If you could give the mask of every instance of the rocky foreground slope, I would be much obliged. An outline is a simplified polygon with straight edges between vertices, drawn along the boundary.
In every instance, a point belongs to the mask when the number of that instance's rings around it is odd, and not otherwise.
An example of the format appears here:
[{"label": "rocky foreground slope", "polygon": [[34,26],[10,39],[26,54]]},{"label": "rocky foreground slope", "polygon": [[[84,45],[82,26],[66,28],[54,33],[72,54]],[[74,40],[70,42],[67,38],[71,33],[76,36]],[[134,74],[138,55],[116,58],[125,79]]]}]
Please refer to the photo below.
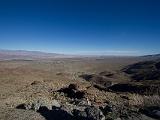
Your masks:
[{"label": "rocky foreground slope", "polygon": [[[60,62],[50,63],[46,62],[42,64],[41,62],[26,61],[21,63],[23,65],[17,68],[17,61],[13,65],[13,60],[8,68],[5,63],[0,63],[0,66],[4,68],[0,70],[0,74],[4,88],[10,85],[18,86],[11,91],[7,90],[1,91],[0,102],[0,119],[9,120],[156,120],[160,119],[160,107],[159,84],[159,79],[143,79],[147,77],[141,77],[144,78],[137,81],[133,79],[133,75],[127,72],[129,70],[136,74],[140,71],[147,70],[148,72],[151,68],[158,71],[158,61],[146,62],[142,62],[130,65],[121,70],[122,69],[105,70],[100,69],[101,63],[103,68],[106,65],[100,59],[100,62],[94,62],[90,60],[86,63],[90,65],[95,69],[88,71],[89,67],[88,67],[79,61],[75,61],[71,63],[66,63],[67,67],[72,65],[73,69],[67,69],[60,64],[65,61]],[[77,70],[76,68],[81,66],[84,65],[86,69],[82,68]],[[48,67],[52,66],[51,69],[52,70],[56,68],[52,73]],[[12,75],[6,76],[9,72]],[[138,66],[135,70],[134,66]],[[67,71],[61,71],[65,69]],[[94,70],[99,72],[93,72]],[[82,72],[76,72],[78,71],[84,71]],[[118,81],[117,79],[123,79]],[[20,87],[19,84],[23,84]],[[7,65],[9,64],[7,61]],[[60,66],[62,67],[60,70]]]},{"label": "rocky foreground slope", "polygon": [[[149,107],[143,106],[129,105],[129,103],[130,97],[123,95],[117,96],[119,95],[109,96],[112,97],[116,97],[117,101],[114,100],[112,101],[107,100],[107,95],[106,97],[105,93],[101,92],[95,96],[91,96],[90,94],[92,93],[87,92],[87,89],[93,89],[95,88],[90,88],[90,86],[88,86],[84,89],[78,88],[80,87],[75,84],[71,84],[68,86],[60,89],[56,91],[51,91],[50,93],[51,99],[45,98],[41,97],[37,99],[20,104],[15,108],[20,109],[28,111],[32,110],[38,112],[48,120],[152,120],[152,118],[157,119],[159,119],[159,114],[160,108],[157,106],[147,106]],[[35,85],[42,84],[40,83],[32,83]],[[105,95],[103,96],[102,97],[102,93]],[[101,95],[102,98],[100,98]]]}]

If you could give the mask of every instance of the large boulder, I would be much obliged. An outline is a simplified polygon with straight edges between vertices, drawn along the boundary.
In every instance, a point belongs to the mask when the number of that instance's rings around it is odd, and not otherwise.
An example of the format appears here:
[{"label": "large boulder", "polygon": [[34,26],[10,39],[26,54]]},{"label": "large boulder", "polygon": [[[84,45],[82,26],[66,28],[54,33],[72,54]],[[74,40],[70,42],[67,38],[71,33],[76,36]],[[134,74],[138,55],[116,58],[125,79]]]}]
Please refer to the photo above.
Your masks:
[{"label": "large boulder", "polygon": [[59,90],[57,91],[63,93],[68,97],[72,99],[81,99],[85,97],[85,91],[81,91],[79,90],[77,85],[75,84],[70,84],[68,87],[62,88]]}]

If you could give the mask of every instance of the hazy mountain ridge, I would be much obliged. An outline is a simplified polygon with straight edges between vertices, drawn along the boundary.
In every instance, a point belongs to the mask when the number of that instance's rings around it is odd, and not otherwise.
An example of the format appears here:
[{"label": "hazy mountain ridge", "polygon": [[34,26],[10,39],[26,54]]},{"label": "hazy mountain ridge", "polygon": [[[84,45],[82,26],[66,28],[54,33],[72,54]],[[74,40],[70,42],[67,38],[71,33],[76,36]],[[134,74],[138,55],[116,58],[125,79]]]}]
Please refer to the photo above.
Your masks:
[{"label": "hazy mountain ridge", "polygon": [[0,60],[13,59],[41,59],[56,58],[71,57],[72,57],[72,56],[61,54],[53,53],[49,53],[37,51],[33,51],[19,50],[0,50]]},{"label": "hazy mountain ridge", "polygon": [[[105,56],[101,55],[70,55],[62,54],[54,53],[50,53],[38,51],[34,51],[20,50],[6,50],[0,49],[0,60],[5,60],[20,59],[30,60],[39,59],[43,59],[58,58],[66,58],[81,57],[103,57],[101,58],[106,57],[119,57],[117,56],[111,56],[103,55]],[[154,59],[160,59],[160,54],[154,54],[152,55],[148,55],[140,56],[140,58],[149,59],[147,60]],[[125,56],[120,56],[123,57],[127,57]],[[131,55],[130,57],[132,57]]]}]

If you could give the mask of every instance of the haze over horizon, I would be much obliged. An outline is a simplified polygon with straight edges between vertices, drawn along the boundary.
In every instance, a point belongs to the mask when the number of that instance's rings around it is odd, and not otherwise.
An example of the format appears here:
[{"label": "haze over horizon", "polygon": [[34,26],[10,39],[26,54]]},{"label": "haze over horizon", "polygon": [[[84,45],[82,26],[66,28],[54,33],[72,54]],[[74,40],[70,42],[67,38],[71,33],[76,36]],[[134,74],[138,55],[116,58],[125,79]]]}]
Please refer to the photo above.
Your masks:
[{"label": "haze over horizon", "polygon": [[27,0],[0,0],[0,49],[19,50],[24,50],[37,51],[57,53],[70,54],[78,54],[103,55],[138,55],[155,54],[160,53],[160,6],[160,0],[92,0]]}]

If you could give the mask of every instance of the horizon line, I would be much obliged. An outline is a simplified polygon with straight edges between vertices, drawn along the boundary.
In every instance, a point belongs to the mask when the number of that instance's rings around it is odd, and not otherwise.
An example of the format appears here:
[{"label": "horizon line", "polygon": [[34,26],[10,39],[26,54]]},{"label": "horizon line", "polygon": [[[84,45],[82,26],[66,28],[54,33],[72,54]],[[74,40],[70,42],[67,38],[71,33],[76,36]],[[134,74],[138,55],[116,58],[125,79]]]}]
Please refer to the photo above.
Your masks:
[{"label": "horizon line", "polygon": [[17,51],[22,52],[20,51],[24,52],[22,51],[27,52],[37,52],[49,54],[56,54],[67,55],[82,56],[136,56],[134,57],[139,56],[155,55],[160,54],[160,53],[155,53],[141,54],[137,51],[117,50],[108,50],[104,51],[106,50],[102,51],[75,51],[74,53],[72,52],[73,53],[69,52],[55,52],[39,50],[35,50],[21,49],[1,49],[0,47],[0,51]]}]

